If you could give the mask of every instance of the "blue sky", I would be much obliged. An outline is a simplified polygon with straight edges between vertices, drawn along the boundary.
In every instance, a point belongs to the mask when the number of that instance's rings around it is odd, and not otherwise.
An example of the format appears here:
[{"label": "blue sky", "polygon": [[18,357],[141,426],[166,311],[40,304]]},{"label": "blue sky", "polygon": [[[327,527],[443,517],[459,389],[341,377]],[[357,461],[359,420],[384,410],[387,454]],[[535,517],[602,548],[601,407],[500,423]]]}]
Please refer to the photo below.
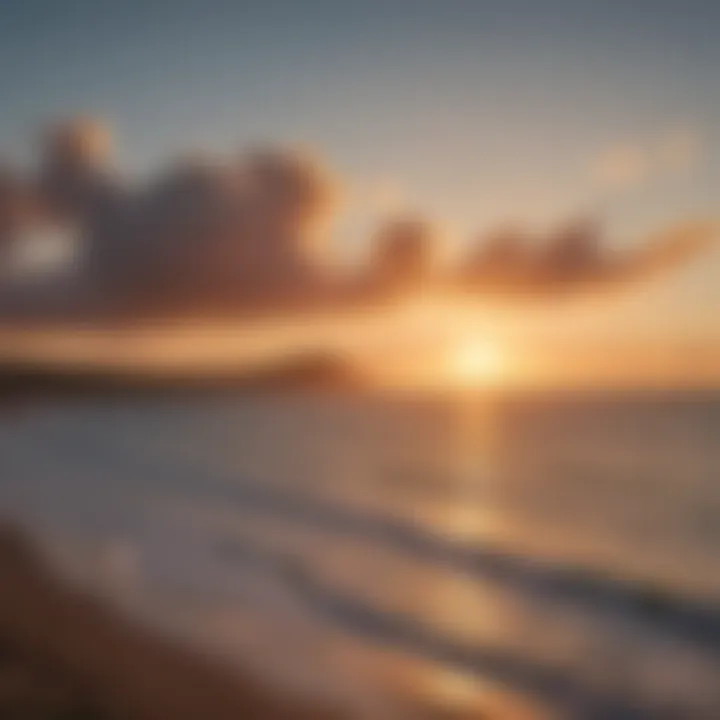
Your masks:
[{"label": "blue sky", "polygon": [[[177,152],[201,148],[228,152],[257,141],[299,142],[318,150],[347,181],[363,187],[394,187],[411,206],[465,233],[510,217],[540,223],[577,211],[601,209],[610,229],[620,237],[685,216],[716,211],[720,181],[719,148],[720,106],[720,3],[709,0],[566,1],[398,0],[373,1],[267,0],[260,2],[205,0],[64,0],[5,0],[0,9],[0,86],[4,106],[0,121],[0,152],[28,157],[36,129],[49,119],[85,112],[109,118],[120,136],[119,164],[130,173],[146,174]],[[657,328],[720,337],[714,311],[720,296],[713,287],[720,263],[708,260],[650,296]],[[604,187],[594,170],[606,156],[629,154],[640,154],[643,178],[622,187]],[[682,172],[658,172],[654,155],[675,137],[689,138],[694,152]]]}]

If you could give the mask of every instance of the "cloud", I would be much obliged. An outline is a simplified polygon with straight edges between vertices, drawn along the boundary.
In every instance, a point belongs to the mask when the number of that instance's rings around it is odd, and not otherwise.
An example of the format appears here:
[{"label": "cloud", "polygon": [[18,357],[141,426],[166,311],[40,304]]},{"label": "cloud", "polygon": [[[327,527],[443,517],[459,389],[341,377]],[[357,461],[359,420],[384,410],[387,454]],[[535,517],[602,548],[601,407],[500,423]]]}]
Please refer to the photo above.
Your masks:
[{"label": "cloud", "polygon": [[90,241],[93,273],[148,303],[155,301],[191,303],[205,301],[248,302],[271,295],[282,297],[312,283],[313,257],[323,252],[323,240],[337,195],[335,184],[327,172],[308,156],[284,151],[261,151],[223,163],[187,161],[174,165],[129,202],[113,221],[105,223]]},{"label": "cloud", "polygon": [[48,127],[44,134],[46,161],[50,164],[71,167],[97,167],[108,163],[112,153],[113,144],[111,129],[101,120],[89,118],[78,118],[73,120],[54,124]]},{"label": "cloud", "polygon": [[[6,243],[18,242],[40,227],[73,228],[84,250],[73,273],[59,291],[33,288],[24,299],[39,312],[118,313],[133,317],[149,313],[187,314],[208,313],[259,314],[357,307],[427,289],[511,298],[570,292],[641,278],[653,270],[671,268],[699,250],[698,238],[706,239],[716,229],[697,226],[664,236],[648,250],[620,258],[602,249],[599,223],[581,217],[538,240],[517,229],[506,229],[482,239],[451,267],[439,266],[440,237],[436,228],[418,215],[405,213],[384,218],[376,232],[367,263],[341,273],[326,262],[341,193],[338,181],[316,157],[294,150],[264,149],[224,158],[182,158],[147,183],[135,186],[122,180],[112,166],[112,138],[106,126],[86,120],[53,126],[46,135],[40,171],[29,178],[12,171],[0,172],[0,238]],[[605,180],[627,184],[648,172],[649,161],[677,172],[691,164],[697,152],[693,134],[667,134],[651,155],[627,148],[604,157]],[[0,313],[18,312],[18,297],[0,284]]]},{"label": "cloud", "polygon": [[703,140],[701,133],[697,130],[687,126],[677,126],[647,137],[615,144],[603,149],[592,163],[591,174],[596,184],[605,191],[625,191],[684,176],[695,170],[701,159]]},{"label": "cloud", "polygon": [[460,262],[454,284],[471,294],[498,295],[505,297],[537,297],[576,294],[617,288],[648,279],[681,266],[705,250],[720,237],[720,222],[713,219],[689,219],[662,229],[636,243],[635,249],[621,253],[603,248],[601,225],[592,218],[580,217],[552,231],[540,241],[517,230],[505,230],[495,234],[471,251],[469,257]]},{"label": "cloud", "polygon": [[13,236],[20,232],[33,221],[36,211],[36,200],[31,186],[22,176],[11,167],[6,165],[0,165],[0,249],[7,246],[12,240]]},{"label": "cloud", "polygon": [[688,127],[678,127],[665,134],[660,140],[657,147],[658,164],[668,175],[684,175],[697,168],[701,160],[703,145],[703,140],[701,135],[698,131]]},{"label": "cloud", "polygon": [[409,285],[420,286],[430,279],[437,264],[438,248],[438,232],[430,223],[420,218],[411,216],[405,216],[386,221],[380,228],[377,234],[375,252],[371,260],[371,273],[382,284],[386,284],[391,287],[400,287]]},{"label": "cloud", "polygon": [[528,264],[532,262],[532,252],[528,247],[530,239],[524,229],[511,225],[505,225],[492,232],[487,237],[480,236],[477,242],[462,260],[458,273],[460,277],[470,282],[481,282],[490,278],[498,279],[502,278],[509,279],[524,275],[528,270]]},{"label": "cloud", "polygon": [[596,160],[593,170],[594,177],[602,187],[617,190],[622,190],[638,186],[646,180],[650,172],[649,158],[645,149],[641,146],[628,143],[624,143],[605,149]]},{"label": "cloud", "polygon": [[44,134],[44,142],[41,173],[38,182],[38,191],[46,214],[59,221],[81,218],[86,219],[89,215],[103,210],[114,194],[116,180],[110,169],[112,150],[111,130],[102,122],[84,118],[56,124],[48,128]]}]

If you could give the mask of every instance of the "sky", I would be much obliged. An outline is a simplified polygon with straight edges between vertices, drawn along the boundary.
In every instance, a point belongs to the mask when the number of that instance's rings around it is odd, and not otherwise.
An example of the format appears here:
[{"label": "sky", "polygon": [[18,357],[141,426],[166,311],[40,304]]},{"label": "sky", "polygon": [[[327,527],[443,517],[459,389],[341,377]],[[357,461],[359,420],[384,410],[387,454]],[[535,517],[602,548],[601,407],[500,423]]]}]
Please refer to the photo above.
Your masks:
[{"label": "sky", "polygon": [[[395,207],[410,208],[440,223],[452,238],[478,234],[508,220],[541,230],[576,213],[596,213],[607,227],[610,244],[623,247],[650,229],[690,217],[715,215],[720,197],[720,42],[720,5],[712,0],[563,1],[401,0],[266,0],[262,2],[207,0],[65,0],[5,0],[0,11],[0,87],[4,107],[0,122],[0,153],[30,162],[34,135],[48,121],[84,112],[108,119],[120,137],[118,163],[127,173],[145,178],[178,153],[194,151],[231,152],[260,141],[306,145],[324,158],[350,188],[346,214],[338,229],[338,242],[352,247],[363,234],[370,215]],[[631,344],[643,339],[699,347],[719,345],[720,255],[715,251],[663,282],[592,308],[556,308],[505,322],[526,339],[552,337],[560,344]]]}]

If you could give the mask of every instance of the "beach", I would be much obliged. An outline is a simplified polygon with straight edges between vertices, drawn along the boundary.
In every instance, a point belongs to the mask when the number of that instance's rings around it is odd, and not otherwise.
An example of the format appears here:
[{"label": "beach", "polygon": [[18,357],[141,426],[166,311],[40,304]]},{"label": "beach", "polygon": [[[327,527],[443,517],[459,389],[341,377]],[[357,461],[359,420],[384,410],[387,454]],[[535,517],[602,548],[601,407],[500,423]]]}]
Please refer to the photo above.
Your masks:
[{"label": "beach", "polygon": [[229,672],[210,660],[139,628],[105,607],[97,598],[70,588],[59,580],[44,563],[28,541],[16,532],[4,527],[0,535],[0,717],[15,720],[101,720],[105,718],[141,720],[182,720],[256,718],[338,718],[344,715],[307,699],[280,694],[257,678]]}]

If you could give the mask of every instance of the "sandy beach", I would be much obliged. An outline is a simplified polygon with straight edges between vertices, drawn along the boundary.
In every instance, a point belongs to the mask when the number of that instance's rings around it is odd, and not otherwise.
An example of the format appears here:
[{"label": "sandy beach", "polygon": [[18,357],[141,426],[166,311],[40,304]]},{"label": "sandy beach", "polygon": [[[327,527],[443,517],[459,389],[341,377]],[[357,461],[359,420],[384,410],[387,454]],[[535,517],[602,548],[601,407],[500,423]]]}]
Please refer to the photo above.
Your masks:
[{"label": "sandy beach", "polygon": [[245,718],[337,718],[340,714],[305,700],[278,694],[254,678],[229,673],[208,660],[161,639],[147,635],[112,612],[95,599],[70,588],[56,578],[29,543],[16,532],[5,527],[0,532],[0,717],[10,720],[100,720],[104,718],[142,720],[185,720]]}]

